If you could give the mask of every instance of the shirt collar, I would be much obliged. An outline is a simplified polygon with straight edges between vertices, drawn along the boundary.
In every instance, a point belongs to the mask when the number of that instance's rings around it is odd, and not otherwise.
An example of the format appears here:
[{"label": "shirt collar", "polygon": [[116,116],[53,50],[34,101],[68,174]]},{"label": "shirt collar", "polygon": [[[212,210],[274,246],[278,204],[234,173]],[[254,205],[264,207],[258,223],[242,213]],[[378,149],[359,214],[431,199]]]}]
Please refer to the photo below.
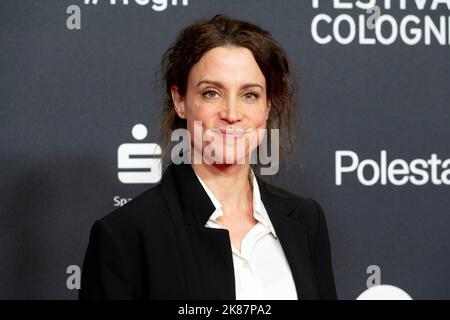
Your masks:
[{"label": "shirt collar", "polygon": [[[249,174],[253,192],[253,215],[256,220],[260,222],[277,238],[277,236],[264,205],[261,199],[260,190],[255,176],[252,169],[250,167]],[[216,210],[210,216],[208,221],[216,222],[219,217],[223,215],[222,206],[218,200],[211,191],[202,180],[194,170],[194,172],[201,184],[207,194],[211,200]]]}]

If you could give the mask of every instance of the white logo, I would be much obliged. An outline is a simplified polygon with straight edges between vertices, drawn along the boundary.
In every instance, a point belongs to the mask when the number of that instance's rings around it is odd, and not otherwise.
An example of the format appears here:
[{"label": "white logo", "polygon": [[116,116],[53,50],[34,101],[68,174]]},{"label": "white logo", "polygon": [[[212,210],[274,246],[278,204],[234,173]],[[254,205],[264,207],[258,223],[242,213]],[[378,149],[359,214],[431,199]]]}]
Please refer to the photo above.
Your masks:
[{"label": "white logo", "polygon": [[[101,4],[104,6],[108,5],[117,7],[122,6],[126,7],[131,6],[147,7],[151,9],[156,12],[163,12],[168,9],[172,7],[180,7],[178,6],[187,7],[188,5],[188,0],[123,0],[84,0],[84,4],[88,6],[97,6],[97,4]],[[81,10],[79,6],[75,5],[71,5],[66,8],[66,13],[70,14],[66,19],[66,25],[68,30],[81,30]]]},{"label": "white logo", "polygon": [[[160,12],[166,10],[169,5],[177,6],[179,1],[175,0],[168,1],[170,0],[105,0],[104,3],[112,5],[121,4],[126,6],[130,4],[130,2],[134,3],[141,6],[151,5],[152,10]],[[84,0],[84,5],[89,5],[91,4],[96,5],[100,2],[97,0]],[[188,0],[182,0],[181,3],[182,6],[188,6]]]},{"label": "white logo", "polygon": [[119,196],[115,196],[113,197],[114,207],[120,207],[127,203],[128,202],[132,200],[131,198],[123,198]]},{"label": "white logo", "polygon": [[378,285],[369,288],[359,295],[356,300],[412,300],[411,296],[403,290],[395,286],[389,285]]},{"label": "white logo", "polygon": [[[118,178],[122,183],[129,184],[138,184],[143,183],[147,184],[159,182],[162,176],[161,151],[162,153],[161,147],[155,143],[126,143],[119,146],[118,151],[118,169],[122,171],[118,171]],[[147,128],[141,124],[136,124],[131,131],[135,140],[142,140],[146,138],[147,134]],[[123,171],[120,169],[127,169],[127,171]]]},{"label": "white logo", "polygon": [[395,286],[381,284],[381,268],[377,265],[369,265],[366,271],[370,275],[366,283],[368,289],[363,292],[358,296],[356,300],[412,300],[411,296],[403,290]]},{"label": "white logo", "polygon": [[[361,161],[358,156],[354,151],[346,150],[339,150],[335,152],[335,182],[338,186],[342,185],[343,174],[348,174],[356,172],[357,179],[363,186],[372,186],[377,184],[386,185],[388,182],[393,185],[400,186],[409,183],[420,186],[430,183],[437,185],[450,185],[450,159],[443,159],[438,158],[437,154],[432,154],[429,159],[414,159],[409,162],[402,159],[395,159],[388,161],[386,149],[381,151],[379,161],[371,159],[365,159]],[[344,165],[344,159],[347,164]]]},{"label": "white logo", "polygon": [[[397,42],[402,42],[407,45],[412,46],[421,43],[427,45],[450,45],[450,39],[447,35],[450,29],[450,17],[448,13],[450,9],[450,0],[412,1],[401,0],[393,2],[372,0],[362,1],[353,1],[333,0],[331,4],[336,14],[331,14],[323,12],[325,6],[330,6],[330,1],[312,0],[312,7],[316,13],[311,22],[311,35],[316,43],[323,45],[333,42],[343,45],[354,43],[362,45],[373,45],[378,44],[391,45]],[[446,14],[437,15],[436,13],[446,12]]]}]

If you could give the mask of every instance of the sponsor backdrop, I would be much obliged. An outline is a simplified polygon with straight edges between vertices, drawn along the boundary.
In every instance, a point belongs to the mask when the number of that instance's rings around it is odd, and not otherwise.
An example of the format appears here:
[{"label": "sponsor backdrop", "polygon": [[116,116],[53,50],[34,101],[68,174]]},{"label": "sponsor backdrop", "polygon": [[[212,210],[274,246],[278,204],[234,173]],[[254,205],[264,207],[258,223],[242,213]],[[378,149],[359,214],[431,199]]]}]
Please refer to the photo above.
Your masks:
[{"label": "sponsor backdrop", "polygon": [[300,195],[317,199],[325,209],[329,227],[338,295],[343,299],[355,299],[367,288],[377,284],[388,284],[405,290],[413,299],[450,298],[450,104],[450,1],[416,1],[190,0],[84,0],[3,0],[0,4],[0,182],[0,298],[76,298],[79,287],[80,269],[93,222],[157,183],[162,169],[155,164],[160,154],[159,135],[161,108],[161,88],[155,75],[163,52],[174,40],[180,29],[195,20],[221,13],[256,23],[269,30],[287,52],[299,80],[301,112],[296,116],[298,133],[295,152],[288,166],[283,161],[277,176],[266,177],[269,181]]}]

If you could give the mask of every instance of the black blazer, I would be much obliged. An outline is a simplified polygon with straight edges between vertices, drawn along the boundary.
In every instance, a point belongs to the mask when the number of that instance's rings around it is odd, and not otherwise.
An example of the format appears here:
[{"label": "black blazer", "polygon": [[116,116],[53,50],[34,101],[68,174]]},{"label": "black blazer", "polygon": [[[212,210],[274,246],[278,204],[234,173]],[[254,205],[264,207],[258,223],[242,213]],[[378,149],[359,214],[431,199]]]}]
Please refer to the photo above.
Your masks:
[{"label": "black blazer", "polygon": [[[228,230],[208,228],[204,226],[215,208],[189,164],[171,165],[165,171],[159,184],[143,193],[95,223],[92,228],[82,271],[80,299],[235,299],[235,282],[231,247]],[[256,175],[262,199],[291,268],[299,299],[337,299],[332,267],[328,234],[323,210],[315,200],[302,198],[269,184]]]}]

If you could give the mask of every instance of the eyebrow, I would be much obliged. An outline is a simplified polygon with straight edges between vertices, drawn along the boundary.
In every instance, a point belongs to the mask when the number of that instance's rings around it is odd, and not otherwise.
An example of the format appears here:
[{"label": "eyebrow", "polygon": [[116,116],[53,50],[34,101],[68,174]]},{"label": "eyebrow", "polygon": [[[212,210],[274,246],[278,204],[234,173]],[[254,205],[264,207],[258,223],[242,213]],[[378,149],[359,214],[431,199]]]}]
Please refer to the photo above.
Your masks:
[{"label": "eyebrow", "polygon": [[[204,79],[206,80],[200,80],[202,81],[198,82],[197,87],[204,83],[207,84],[211,84],[216,86],[220,88],[224,88],[224,86],[221,82],[217,81],[215,81]],[[248,83],[241,86],[241,89],[244,89],[252,87],[259,87],[262,89],[264,89],[260,84],[256,83]]]}]

